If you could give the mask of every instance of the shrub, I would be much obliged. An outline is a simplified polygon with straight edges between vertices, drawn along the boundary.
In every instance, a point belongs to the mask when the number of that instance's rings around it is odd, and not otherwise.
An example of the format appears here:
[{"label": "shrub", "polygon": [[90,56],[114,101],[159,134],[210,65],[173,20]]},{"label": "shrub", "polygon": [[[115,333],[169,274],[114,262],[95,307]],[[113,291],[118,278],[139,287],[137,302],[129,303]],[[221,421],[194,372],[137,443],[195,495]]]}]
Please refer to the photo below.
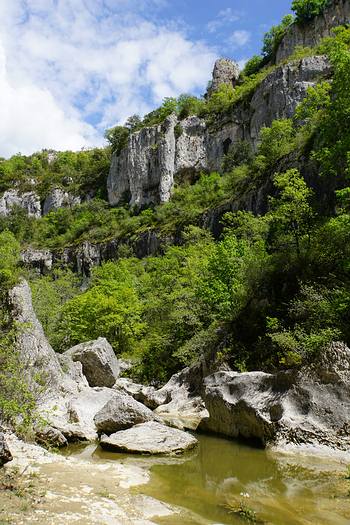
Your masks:
[{"label": "shrub", "polygon": [[296,21],[299,23],[304,23],[309,21],[316,16],[322,14],[327,7],[331,4],[331,0],[294,0],[292,3],[292,9],[296,15]]},{"label": "shrub", "polygon": [[262,67],[263,67],[264,63],[264,59],[262,56],[254,55],[251,59],[247,61],[243,70],[242,74],[243,78],[245,76],[251,76],[259,72]]},{"label": "shrub", "polygon": [[262,52],[264,57],[269,60],[273,59],[279,45],[285,33],[289,26],[293,23],[294,19],[293,15],[286,15],[282,20],[280,24],[272,27],[265,35],[263,41],[263,47]]}]

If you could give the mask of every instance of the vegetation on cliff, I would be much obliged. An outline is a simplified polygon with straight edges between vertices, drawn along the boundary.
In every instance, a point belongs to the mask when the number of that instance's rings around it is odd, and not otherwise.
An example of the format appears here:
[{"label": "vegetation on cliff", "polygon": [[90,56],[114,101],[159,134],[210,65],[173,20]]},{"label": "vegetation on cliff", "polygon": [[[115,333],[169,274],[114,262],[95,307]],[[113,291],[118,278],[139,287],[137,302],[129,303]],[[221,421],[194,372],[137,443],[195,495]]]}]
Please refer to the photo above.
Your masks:
[{"label": "vegetation on cliff", "polygon": [[[125,128],[115,128],[106,132],[112,148],[74,154],[58,154],[50,160],[49,151],[34,155],[30,159],[20,156],[1,163],[3,189],[10,188],[17,171],[24,186],[33,178],[39,181],[40,195],[45,196],[50,185],[57,184],[75,191],[93,188],[92,199],[72,208],[63,208],[40,219],[27,219],[19,208],[0,220],[0,228],[8,239],[10,229],[20,243],[59,249],[85,240],[102,241],[113,238],[122,240],[118,261],[106,263],[94,269],[82,292],[77,277],[68,269],[56,268],[47,276],[31,276],[35,306],[55,350],[61,351],[76,343],[102,336],[106,336],[118,354],[127,354],[136,360],[138,377],[161,383],[176,371],[207,353],[228,361],[236,370],[273,370],[301,365],[329,341],[340,338],[349,344],[350,265],[350,219],[348,178],[350,166],[349,90],[350,32],[349,28],[338,28],[332,37],[323,40],[316,50],[296,50],[295,58],[315,53],[328,54],[333,68],[333,81],[318,83],[299,106],[294,118],[279,120],[261,131],[259,148],[254,152],[245,141],[233,147],[225,157],[220,173],[202,174],[198,180],[177,185],[170,203],[136,212],[125,206],[111,209],[104,199],[105,180],[111,149],[120,150],[130,134],[143,126],[158,124],[174,111],[183,117],[193,114],[216,118],[252,92],[274,66],[262,66],[261,60],[249,63],[237,88],[222,87],[206,101],[187,96],[169,100],[142,121],[134,116]],[[246,211],[226,213],[223,218],[223,232],[219,240],[203,227],[205,214],[228,203],[244,201],[246,195],[265,185],[270,187],[267,213],[258,217]],[[177,246],[165,244],[162,256],[136,259],[128,242],[147,230],[177,240]],[[293,6],[300,21],[306,2],[294,2]],[[273,31],[270,36],[273,40],[279,32]]]}]

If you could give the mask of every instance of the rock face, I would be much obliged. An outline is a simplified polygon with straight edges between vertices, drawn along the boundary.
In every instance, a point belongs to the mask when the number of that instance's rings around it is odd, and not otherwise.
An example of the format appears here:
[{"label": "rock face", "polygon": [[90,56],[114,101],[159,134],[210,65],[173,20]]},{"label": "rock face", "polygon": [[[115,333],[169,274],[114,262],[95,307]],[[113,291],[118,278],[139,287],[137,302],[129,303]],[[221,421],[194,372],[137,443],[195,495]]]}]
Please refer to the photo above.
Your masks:
[{"label": "rock face", "polygon": [[285,59],[292,54],[294,50],[297,46],[312,47],[316,45],[322,38],[330,35],[333,27],[349,23],[350,19],[350,4],[349,0],[332,0],[329,7],[325,10],[323,14],[316,17],[306,24],[293,24],[287,31],[279,46],[277,53],[276,60],[278,62]]},{"label": "rock face", "polygon": [[192,116],[178,122],[175,115],[170,116],[162,125],[145,128],[130,135],[127,145],[119,155],[113,154],[107,186],[110,205],[116,205],[126,200],[132,205],[139,207],[152,203],[167,202],[170,197],[175,178],[184,178],[203,171],[215,171],[221,168],[222,160],[232,145],[242,140],[250,142],[256,149],[261,128],[270,125],[274,119],[287,118],[292,116],[298,103],[305,97],[308,88],[320,79],[329,77],[331,71],[330,66],[325,56],[315,56],[276,68],[257,88],[249,104],[245,101],[236,105],[230,114],[223,119],[218,127],[208,126],[204,119]]},{"label": "rock face", "polygon": [[5,192],[0,198],[0,215],[7,216],[11,211],[15,207],[19,207],[25,210],[29,217],[39,218],[41,215],[41,208],[40,199],[38,195],[34,192],[29,192],[21,193],[17,190],[11,190]]},{"label": "rock face", "polygon": [[215,61],[212,77],[212,81],[208,90],[207,94],[209,96],[219,88],[221,84],[235,86],[239,77],[240,72],[239,67],[237,63],[229,59],[222,58]]},{"label": "rock face", "polygon": [[127,430],[118,432],[108,437],[103,436],[100,443],[103,448],[108,450],[138,454],[152,454],[156,455],[165,454],[178,454],[194,448],[198,441],[192,436],[180,430],[167,427],[156,422],[143,423]]},{"label": "rock face", "polygon": [[350,409],[350,349],[341,343],[333,343],[312,365],[306,366],[299,371],[287,371],[272,375],[261,372],[240,373],[232,372],[219,372],[205,378],[203,396],[210,417],[202,422],[201,428],[231,437],[242,437],[255,440],[266,446],[274,446],[303,445],[344,450],[349,450],[350,440],[349,413]]},{"label": "rock face", "polygon": [[94,417],[94,422],[99,433],[111,434],[131,427],[135,425],[154,420],[155,417],[152,411],[142,404],[138,402],[132,397],[125,394],[120,394],[116,393],[102,408]]},{"label": "rock face", "polygon": [[0,467],[9,462],[13,459],[9,448],[5,439],[4,433],[0,433]]},{"label": "rock face", "polygon": [[64,190],[60,188],[53,188],[49,193],[46,198],[43,205],[43,216],[52,211],[56,211],[61,208],[65,207],[69,207],[69,208],[73,206],[81,203],[81,197],[73,195]]},{"label": "rock face", "polygon": [[119,375],[120,371],[118,361],[111,346],[105,338],[98,338],[97,340],[84,343],[75,346],[64,353],[66,355],[72,358],[73,361],[79,361],[82,365],[82,371],[91,387],[112,387]]},{"label": "rock face", "polygon": [[[175,127],[177,120],[175,115],[170,115],[161,125],[143,129],[130,135],[128,145],[119,156],[113,155],[110,174],[108,181],[108,192],[110,205],[117,204],[127,196],[130,200],[130,206],[141,206],[153,202],[168,202],[173,182],[173,176],[175,156]],[[113,176],[114,172],[120,174],[117,179]]]},{"label": "rock face", "polygon": [[9,296],[11,304],[13,318],[18,323],[19,329],[19,333],[17,339],[17,346],[20,353],[22,362],[34,378],[36,373],[40,374],[42,378],[50,387],[54,389],[61,384],[63,374],[56,354],[46,339],[41,323],[39,322],[33,309],[31,297],[31,291],[27,282],[23,280],[11,290]]},{"label": "rock face", "polygon": [[52,268],[53,261],[53,257],[52,253],[48,250],[37,250],[30,247],[21,252],[21,260],[24,265],[34,269],[41,274],[45,274],[49,272]]}]

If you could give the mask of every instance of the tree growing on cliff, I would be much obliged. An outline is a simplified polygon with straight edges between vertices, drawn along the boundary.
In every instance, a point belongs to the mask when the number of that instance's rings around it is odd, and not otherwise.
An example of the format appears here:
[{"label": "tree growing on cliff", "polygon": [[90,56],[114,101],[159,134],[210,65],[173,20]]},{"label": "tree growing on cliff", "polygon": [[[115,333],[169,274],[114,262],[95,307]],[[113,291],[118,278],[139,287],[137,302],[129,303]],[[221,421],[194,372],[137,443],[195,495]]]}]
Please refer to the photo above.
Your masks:
[{"label": "tree growing on cliff", "polygon": [[296,15],[296,22],[303,23],[307,22],[316,16],[322,14],[326,7],[330,6],[331,0],[294,0],[292,4],[292,9]]}]

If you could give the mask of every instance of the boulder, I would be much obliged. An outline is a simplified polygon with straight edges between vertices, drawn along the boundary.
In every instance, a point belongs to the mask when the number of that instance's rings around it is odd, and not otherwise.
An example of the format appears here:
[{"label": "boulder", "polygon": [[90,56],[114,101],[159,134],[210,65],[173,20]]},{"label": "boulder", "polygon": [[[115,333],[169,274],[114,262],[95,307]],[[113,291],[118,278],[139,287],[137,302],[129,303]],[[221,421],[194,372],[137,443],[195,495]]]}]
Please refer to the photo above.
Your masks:
[{"label": "boulder", "polygon": [[157,390],[153,387],[144,385],[143,384],[135,383],[131,380],[127,378],[118,378],[113,388],[117,391],[128,395],[133,397],[133,398],[152,410],[156,408],[160,405],[166,403],[169,398],[167,391]]},{"label": "boulder", "polygon": [[133,427],[129,429],[115,433],[108,437],[103,435],[100,443],[102,448],[112,451],[139,454],[152,454],[156,455],[165,454],[178,454],[194,448],[198,441],[191,435],[178,429],[170,428],[156,422],[147,422]]},{"label": "boulder", "polygon": [[114,396],[110,399],[94,417],[94,422],[99,433],[111,434],[121,430],[127,429],[135,425],[151,421],[155,419],[153,412],[145,406],[137,401],[131,396],[124,394],[119,394],[116,392]]},{"label": "boulder", "polygon": [[203,397],[210,416],[200,424],[200,428],[234,438],[241,437],[258,441],[262,445],[270,447],[303,446],[323,447],[345,451],[350,448],[350,427],[349,423],[350,403],[350,349],[342,343],[333,343],[312,363],[298,370],[292,370],[271,374],[260,372],[239,373],[222,371],[208,376],[204,381]]},{"label": "boulder", "polygon": [[0,467],[9,462],[13,459],[12,455],[6,441],[5,437],[3,433],[0,433]]},{"label": "boulder", "polygon": [[68,442],[87,441],[92,441],[96,439],[98,435],[94,420],[95,415],[109,402],[115,394],[114,390],[107,388],[97,388],[85,387],[78,392],[65,395],[54,396],[40,405],[40,409],[41,413],[51,426],[61,432]]},{"label": "boulder", "polygon": [[35,438],[36,442],[45,446],[50,446],[60,448],[67,446],[68,442],[66,438],[61,431],[57,429],[50,426],[46,426],[45,428],[39,429],[35,432]]},{"label": "boulder", "polygon": [[99,338],[96,340],[79,344],[66,351],[64,355],[69,356],[74,361],[79,361],[82,365],[83,373],[91,387],[112,387],[119,375],[120,371],[118,361],[111,346],[105,338]]}]

